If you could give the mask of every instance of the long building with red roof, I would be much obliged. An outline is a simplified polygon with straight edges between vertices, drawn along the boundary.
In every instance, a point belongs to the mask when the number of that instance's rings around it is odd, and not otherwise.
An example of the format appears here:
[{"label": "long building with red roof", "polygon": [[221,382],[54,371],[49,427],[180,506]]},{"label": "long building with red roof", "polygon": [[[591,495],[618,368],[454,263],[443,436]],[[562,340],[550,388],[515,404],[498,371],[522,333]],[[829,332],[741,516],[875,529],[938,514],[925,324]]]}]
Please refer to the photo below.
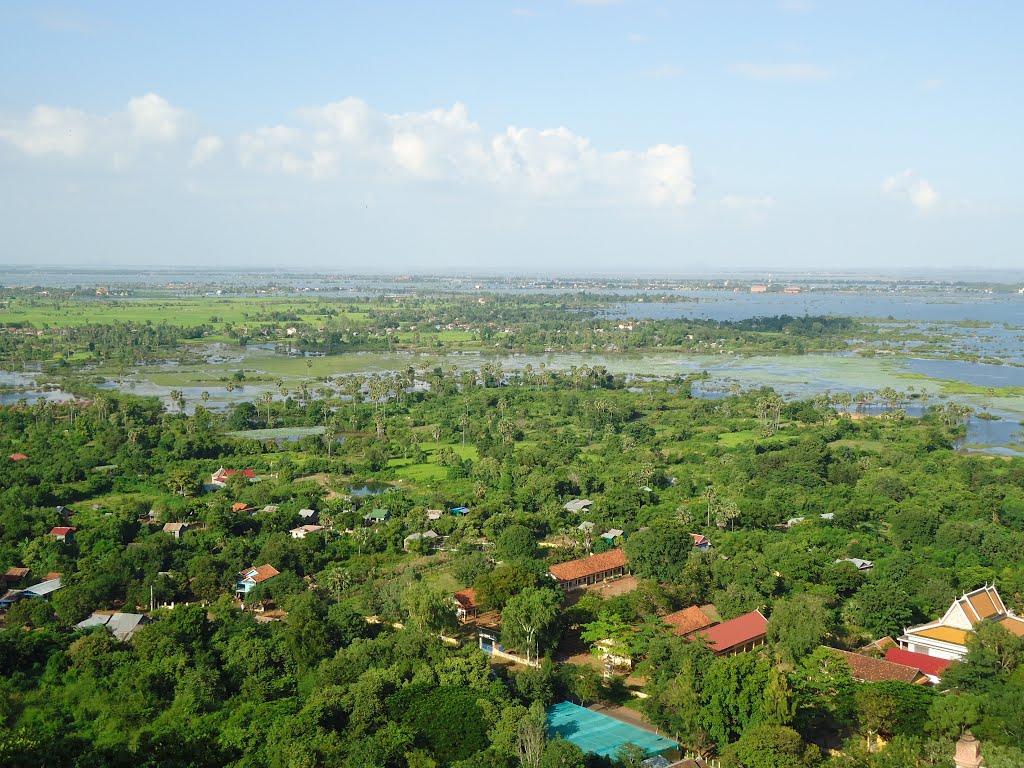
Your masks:
[{"label": "long building with red roof", "polygon": [[767,620],[758,610],[751,612],[708,628],[699,630],[691,634],[690,638],[702,638],[716,655],[729,655],[750,650],[766,643]]},{"label": "long building with red roof", "polygon": [[562,588],[568,591],[582,588],[586,586],[623,575],[628,565],[628,560],[623,550],[618,548],[603,553],[551,566],[549,572]]}]

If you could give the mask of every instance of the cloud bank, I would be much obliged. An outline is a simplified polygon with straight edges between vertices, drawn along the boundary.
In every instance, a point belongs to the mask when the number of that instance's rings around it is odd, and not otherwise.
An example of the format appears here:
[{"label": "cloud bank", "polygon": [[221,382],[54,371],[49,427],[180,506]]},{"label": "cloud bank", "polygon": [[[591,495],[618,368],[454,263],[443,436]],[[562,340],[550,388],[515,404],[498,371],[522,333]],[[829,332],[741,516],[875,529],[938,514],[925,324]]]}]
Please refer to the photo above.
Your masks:
[{"label": "cloud bank", "polygon": [[190,131],[194,120],[187,111],[174,107],[164,98],[153,92],[130,100],[123,110],[101,115],[74,108],[43,105],[33,108],[28,115],[0,123],[0,139],[30,156],[56,155],[67,158],[96,157],[109,158],[119,165],[139,152],[157,145],[172,145]]},{"label": "cloud bank", "polygon": [[689,149],[684,145],[659,144],[639,150],[601,151],[587,139],[565,127],[540,129],[512,125],[497,133],[486,133],[462,104],[420,112],[390,113],[375,110],[360,99],[351,98],[299,110],[290,122],[253,128],[231,139],[210,133],[200,136],[199,119],[153,92],[130,100],[125,108],[109,114],[96,114],[69,107],[37,106],[27,114],[0,122],[0,141],[33,158],[49,156],[70,161],[101,160],[120,170],[155,153],[179,153],[182,173],[197,172],[217,156],[228,156],[234,174],[277,174],[325,184],[445,187],[453,192],[490,193],[511,198],[555,202],[679,208],[694,202],[694,179]]}]

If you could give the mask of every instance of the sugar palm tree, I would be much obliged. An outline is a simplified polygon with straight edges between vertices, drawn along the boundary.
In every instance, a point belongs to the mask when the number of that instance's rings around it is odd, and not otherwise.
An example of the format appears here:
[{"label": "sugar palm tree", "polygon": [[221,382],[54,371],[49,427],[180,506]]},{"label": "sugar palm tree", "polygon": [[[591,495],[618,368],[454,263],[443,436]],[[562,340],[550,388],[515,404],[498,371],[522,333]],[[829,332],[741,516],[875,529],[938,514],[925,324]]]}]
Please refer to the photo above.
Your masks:
[{"label": "sugar palm tree", "polygon": [[713,485],[709,484],[706,488],[703,495],[707,503],[707,526],[710,527],[711,514],[712,512],[712,507],[717,497],[717,493]]}]

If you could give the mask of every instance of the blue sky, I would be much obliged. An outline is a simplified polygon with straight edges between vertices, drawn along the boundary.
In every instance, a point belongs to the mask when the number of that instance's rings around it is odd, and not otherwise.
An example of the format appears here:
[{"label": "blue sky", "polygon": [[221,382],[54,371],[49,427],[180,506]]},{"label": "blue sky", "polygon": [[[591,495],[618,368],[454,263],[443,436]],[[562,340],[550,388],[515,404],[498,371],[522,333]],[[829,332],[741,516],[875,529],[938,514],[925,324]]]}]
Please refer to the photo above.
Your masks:
[{"label": "blue sky", "polygon": [[395,271],[472,268],[490,271],[672,272],[737,268],[1019,267],[1024,262],[1021,179],[1024,174],[1024,54],[1019,42],[1024,6],[1017,2],[835,2],[792,0],[698,2],[477,0],[473,2],[199,3],[5,4],[0,17],[0,263],[272,266]]}]

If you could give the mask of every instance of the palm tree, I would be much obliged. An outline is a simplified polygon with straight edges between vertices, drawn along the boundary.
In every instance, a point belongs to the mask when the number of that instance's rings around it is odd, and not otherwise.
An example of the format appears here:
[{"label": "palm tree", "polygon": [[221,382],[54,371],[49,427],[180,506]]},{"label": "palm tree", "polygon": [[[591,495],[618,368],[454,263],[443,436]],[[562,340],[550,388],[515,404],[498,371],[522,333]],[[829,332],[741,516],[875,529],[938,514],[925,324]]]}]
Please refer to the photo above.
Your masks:
[{"label": "palm tree", "polygon": [[336,440],[338,435],[336,426],[332,423],[326,427],[323,438],[325,440],[328,451],[328,457],[331,458],[333,445]]},{"label": "palm tree", "polygon": [[178,406],[180,411],[183,396],[182,391],[177,389],[172,389],[169,394],[170,401]]},{"label": "palm tree", "polygon": [[713,485],[709,484],[704,491],[704,497],[707,502],[707,527],[710,527],[710,522],[713,503],[717,497],[717,494]]},{"label": "palm tree", "polygon": [[267,409],[267,424],[269,428],[271,425],[271,406],[273,399],[272,394],[268,391],[262,395],[261,401],[266,405]]}]

